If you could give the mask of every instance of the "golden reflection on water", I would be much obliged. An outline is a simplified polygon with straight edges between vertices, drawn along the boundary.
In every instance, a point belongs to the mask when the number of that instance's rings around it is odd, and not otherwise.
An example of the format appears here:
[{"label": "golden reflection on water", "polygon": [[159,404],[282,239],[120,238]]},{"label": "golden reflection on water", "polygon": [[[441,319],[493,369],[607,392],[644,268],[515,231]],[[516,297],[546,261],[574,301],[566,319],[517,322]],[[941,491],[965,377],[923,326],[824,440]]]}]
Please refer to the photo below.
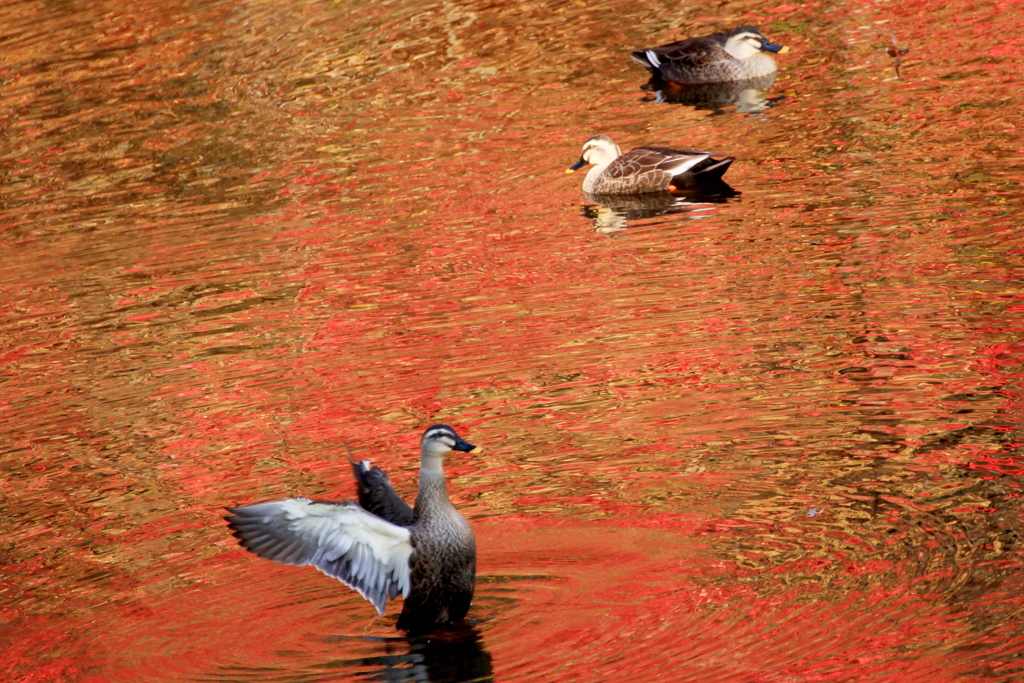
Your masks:
[{"label": "golden reflection on water", "polygon": [[[1019,675],[1020,619],[1020,200],[1019,45],[1001,40],[1023,21],[1009,6],[731,3],[667,8],[629,4],[395,2],[19,3],[0,9],[5,50],[0,66],[0,217],[8,240],[2,273],[4,413],[1,618],[4,678],[17,681],[430,679],[756,681],[793,680],[1008,681]],[[351,496],[343,443],[386,468],[407,498],[415,491],[417,430],[437,419],[453,423],[485,452],[449,463],[454,499],[477,526],[482,582],[461,653],[405,641],[356,595],[315,573],[253,562],[240,553],[219,519],[221,506],[288,495]],[[791,47],[765,96],[775,106],[699,108],[653,101],[627,51],[749,22]],[[609,132],[628,147],[648,143],[704,148],[738,157],[726,178],[738,195],[626,206],[587,197],[561,171],[588,135]],[[911,48],[895,80],[889,29]],[[470,673],[438,670],[437,659],[476,662]]]}]

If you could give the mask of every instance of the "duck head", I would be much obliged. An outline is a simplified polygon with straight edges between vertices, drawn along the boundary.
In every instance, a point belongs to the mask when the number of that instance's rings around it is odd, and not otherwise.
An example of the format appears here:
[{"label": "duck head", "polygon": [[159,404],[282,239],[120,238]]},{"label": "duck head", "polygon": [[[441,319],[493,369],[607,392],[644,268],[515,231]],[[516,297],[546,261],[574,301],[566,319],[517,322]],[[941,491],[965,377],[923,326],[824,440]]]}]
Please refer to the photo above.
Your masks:
[{"label": "duck head", "polygon": [[732,30],[729,34],[724,49],[735,58],[741,60],[749,58],[761,51],[773,53],[783,53],[789,50],[780,45],[773,43],[763,36],[758,29],[750,26],[743,26]]},{"label": "duck head", "polygon": [[443,477],[442,465],[444,456],[451,451],[471,452],[478,451],[477,447],[462,440],[450,426],[438,424],[430,427],[426,430],[421,440],[421,476]]},{"label": "duck head", "polygon": [[453,450],[470,453],[476,451],[477,447],[461,439],[451,427],[441,424],[437,424],[428,428],[421,439],[421,454],[440,457]]},{"label": "duck head", "polygon": [[567,169],[565,173],[571,173],[588,164],[593,164],[599,168],[606,166],[621,155],[621,150],[609,136],[601,134],[590,137],[584,142],[582,156],[577,162]]}]

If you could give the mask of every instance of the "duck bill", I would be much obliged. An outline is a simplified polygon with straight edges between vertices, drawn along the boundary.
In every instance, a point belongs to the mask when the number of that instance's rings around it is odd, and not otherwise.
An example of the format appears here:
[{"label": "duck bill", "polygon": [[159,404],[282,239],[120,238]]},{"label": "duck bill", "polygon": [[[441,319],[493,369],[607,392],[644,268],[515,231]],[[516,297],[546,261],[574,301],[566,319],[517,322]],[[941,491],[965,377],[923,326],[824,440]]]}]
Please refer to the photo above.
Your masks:
[{"label": "duck bill", "polygon": [[588,164],[582,157],[578,161],[568,168],[566,169],[565,173],[572,173],[584,166]]},{"label": "duck bill", "polygon": [[468,443],[460,438],[455,442],[457,443],[453,446],[453,450],[469,453],[480,452],[481,450],[480,448]]},{"label": "duck bill", "polygon": [[789,48],[778,44],[773,43],[765,39],[762,39],[761,50],[773,53],[784,53],[789,51]]}]

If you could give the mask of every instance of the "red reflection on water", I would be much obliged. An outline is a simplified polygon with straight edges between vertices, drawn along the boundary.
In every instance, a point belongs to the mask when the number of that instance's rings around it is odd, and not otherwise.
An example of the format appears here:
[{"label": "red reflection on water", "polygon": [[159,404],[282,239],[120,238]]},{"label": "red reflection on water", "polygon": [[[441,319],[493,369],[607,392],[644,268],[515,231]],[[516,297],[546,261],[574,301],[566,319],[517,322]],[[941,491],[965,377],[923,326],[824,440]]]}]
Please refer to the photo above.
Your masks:
[{"label": "red reflection on water", "polygon": [[[362,660],[394,652],[394,628],[354,594],[313,571],[275,566],[243,555],[221,523],[220,506],[288,495],[350,496],[345,446],[387,468],[404,495],[414,494],[418,430],[436,420],[449,422],[486,451],[449,463],[454,500],[476,521],[482,581],[475,611],[498,678],[510,680],[891,681],[1011,680],[1020,651],[1020,409],[1019,230],[1019,136],[1007,111],[1020,109],[1017,66],[1024,55],[1014,3],[743,7],[677,7],[678,17],[628,2],[576,7],[513,3],[454,16],[411,2],[350,8],[337,4],[106,4],[57,10],[26,2],[5,8],[4,118],[2,219],[11,233],[5,279],[5,467],[3,672],[14,681],[173,680],[300,672],[357,677],[373,668]],[[703,212],[634,222],[614,238],[597,235],[580,213],[579,181],[559,175],[585,137],[604,130],[628,143],[697,144],[739,156],[730,177],[744,195]],[[623,48],[732,24],[752,22],[794,49],[775,88],[787,99],[764,117],[715,117],[643,101]],[[911,46],[899,85],[889,81],[888,28]],[[950,50],[928,52],[923,40],[937,35]]]}]

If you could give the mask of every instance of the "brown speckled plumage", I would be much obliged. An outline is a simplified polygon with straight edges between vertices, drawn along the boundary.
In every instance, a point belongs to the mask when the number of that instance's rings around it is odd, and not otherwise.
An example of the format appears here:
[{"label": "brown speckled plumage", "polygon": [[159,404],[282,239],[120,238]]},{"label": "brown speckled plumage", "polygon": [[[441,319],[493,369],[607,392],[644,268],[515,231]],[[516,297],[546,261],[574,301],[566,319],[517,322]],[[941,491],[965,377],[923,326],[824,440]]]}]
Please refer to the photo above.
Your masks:
[{"label": "brown speckled plumage", "polygon": [[410,559],[412,588],[406,599],[396,627],[416,633],[427,630],[438,624],[461,621],[467,614],[474,593],[476,558],[475,538],[468,522],[449,502],[445,480],[441,478],[422,479],[414,510],[415,520],[410,527],[413,543],[413,552]]}]

